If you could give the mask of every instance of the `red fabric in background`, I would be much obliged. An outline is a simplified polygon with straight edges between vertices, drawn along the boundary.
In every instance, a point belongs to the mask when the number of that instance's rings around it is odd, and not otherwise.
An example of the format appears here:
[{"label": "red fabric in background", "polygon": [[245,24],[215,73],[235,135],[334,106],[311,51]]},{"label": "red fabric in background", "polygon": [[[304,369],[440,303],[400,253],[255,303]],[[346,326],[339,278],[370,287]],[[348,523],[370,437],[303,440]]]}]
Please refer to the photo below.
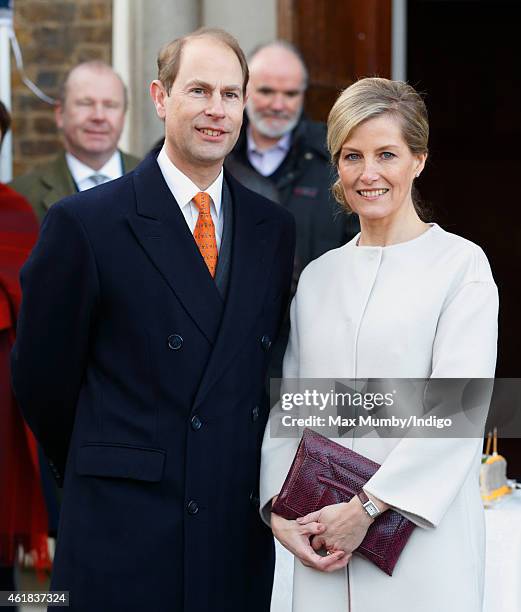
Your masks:
[{"label": "red fabric in background", "polygon": [[19,277],[20,270],[36,241],[38,233],[38,224],[30,205],[24,198],[0,182],[0,565],[11,565],[15,562],[18,545],[22,546],[25,553],[32,553],[37,570],[50,567],[47,546],[48,518],[41,487],[36,441],[26,424],[16,403],[10,382],[9,356],[15,337],[15,323],[21,300]]}]

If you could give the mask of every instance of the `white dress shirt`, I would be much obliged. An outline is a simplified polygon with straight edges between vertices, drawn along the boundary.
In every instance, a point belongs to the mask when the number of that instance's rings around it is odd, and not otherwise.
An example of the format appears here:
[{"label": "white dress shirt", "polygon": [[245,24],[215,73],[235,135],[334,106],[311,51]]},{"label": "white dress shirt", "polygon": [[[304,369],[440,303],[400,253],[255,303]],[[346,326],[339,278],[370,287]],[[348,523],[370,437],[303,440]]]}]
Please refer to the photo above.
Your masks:
[{"label": "white dress shirt", "polygon": [[[193,234],[199,214],[199,209],[193,201],[193,198],[197,193],[202,191],[197,185],[174,165],[167,155],[164,145],[156,159],[165,180],[181,211],[191,232]],[[204,191],[209,194],[211,199],[210,212],[215,227],[217,248],[219,252],[223,231],[222,196],[223,174],[222,168],[221,171],[213,183]]]},{"label": "white dress shirt", "polygon": [[281,137],[277,143],[272,147],[263,151],[259,150],[252,136],[250,127],[247,128],[247,152],[248,158],[253,167],[263,176],[267,177],[274,173],[278,167],[282,164],[290,149],[291,145],[291,134],[288,133]]},{"label": "white dress shirt", "polygon": [[[122,162],[120,152],[116,150],[109,160],[105,163],[103,167],[98,170],[94,170],[82,162],[70,153],[66,152],[66,161],[74,181],[77,186],[79,191],[83,191],[96,186],[102,182],[106,182],[121,177],[123,174]],[[105,180],[97,182],[91,178],[95,175],[103,176]]]}]

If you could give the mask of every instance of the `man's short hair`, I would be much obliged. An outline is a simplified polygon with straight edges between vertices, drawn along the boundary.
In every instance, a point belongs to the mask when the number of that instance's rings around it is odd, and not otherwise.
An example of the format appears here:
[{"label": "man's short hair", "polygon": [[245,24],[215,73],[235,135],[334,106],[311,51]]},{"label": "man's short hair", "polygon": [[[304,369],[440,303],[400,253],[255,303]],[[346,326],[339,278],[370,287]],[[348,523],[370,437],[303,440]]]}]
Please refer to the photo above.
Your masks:
[{"label": "man's short hair", "polygon": [[5,105],[0,101],[0,142],[2,141],[5,135],[9,129],[11,124],[11,120],[10,115]]},{"label": "man's short hair", "polygon": [[222,43],[233,51],[237,57],[241,66],[243,77],[243,95],[246,95],[246,89],[249,78],[248,64],[245,56],[236,38],[224,30],[217,28],[201,28],[192,33],[174,40],[162,47],[158,54],[157,60],[158,72],[158,78],[165,88],[168,95],[179,72],[183,47],[189,41],[198,38],[211,38]]},{"label": "man's short hair", "polygon": [[247,55],[248,63],[251,64],[253,59],[258,53],[266,48],[277,47],[284,49],[293,54],[300,63],[302,68],[304,89],[308,87],[309,75],[305,61],[302,54],[296,46],[287,40],[281,39],[277,39],[270,42],[262,43],[253,48],[253,50]]},{"label": "man's short hair", "polygon": [[[65,103],[68,82],[72,73],[79,68],[89,68],[94,70],[103,71],[101,70],[109,71],[115,75],[119,80],[123,88],[124,98],[124,108],[126,111],[128,104],[128,93],[126,85],[120,75],[115,71],[111,65],[101,60],[91,60],[80,63],[73,67],[67,72],[59,90],[58,99],[59,103],[63,106]],[[95,83],[93,83],[93,87],[95,87]]]}]

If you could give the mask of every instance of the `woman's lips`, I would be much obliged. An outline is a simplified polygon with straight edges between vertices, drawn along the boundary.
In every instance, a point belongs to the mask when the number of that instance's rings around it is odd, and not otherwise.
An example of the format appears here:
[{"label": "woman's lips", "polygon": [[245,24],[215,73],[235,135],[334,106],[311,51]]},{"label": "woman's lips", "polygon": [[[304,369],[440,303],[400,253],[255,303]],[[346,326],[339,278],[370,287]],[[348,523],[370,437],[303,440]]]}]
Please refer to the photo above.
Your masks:
[{"label": "woman's lips", "polygon": [[381,196],[386,194],[389,190],[390,189],[384,188],[378,188],[380,189],[361,190],[357,190],[358,194],[365,198],[374,199]]}]

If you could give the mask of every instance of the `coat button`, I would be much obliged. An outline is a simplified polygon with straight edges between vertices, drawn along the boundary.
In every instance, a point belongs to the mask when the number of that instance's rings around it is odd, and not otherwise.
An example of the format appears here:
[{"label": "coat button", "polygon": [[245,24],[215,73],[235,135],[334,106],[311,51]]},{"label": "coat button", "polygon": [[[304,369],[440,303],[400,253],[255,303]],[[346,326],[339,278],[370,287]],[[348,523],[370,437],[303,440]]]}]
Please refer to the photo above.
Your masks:
[{"label": "coat button", "polygon": [[187,510],[190,515],[195,515],[197,514],[199,510],[199,506],[198,505],[195,501],[192,500],[188,502],[187,506]]},{"label": "coat button", "polygon": [[169,336],[168,337],[168,347],[172,350],[179,350],[183,345],[183,337],[178,334],[173,334]]},{"label": "coat button", "polygon": [[258,420],[260,411],[258,406],[255,406],[252,410],[252,421],[254,422]]},{"label": "coat button", "polygon": [[265,351],[268,351],[270,348],[272,343],[270,337],[267,335],[263,335],[261,339],[261,343],[262,347]]},{"label": "coat button", "polygon": [[191,426],[194,431],[198,431],[202,426],[202,422],[200,418],[196,415],[194,415],[191,420]]}]

